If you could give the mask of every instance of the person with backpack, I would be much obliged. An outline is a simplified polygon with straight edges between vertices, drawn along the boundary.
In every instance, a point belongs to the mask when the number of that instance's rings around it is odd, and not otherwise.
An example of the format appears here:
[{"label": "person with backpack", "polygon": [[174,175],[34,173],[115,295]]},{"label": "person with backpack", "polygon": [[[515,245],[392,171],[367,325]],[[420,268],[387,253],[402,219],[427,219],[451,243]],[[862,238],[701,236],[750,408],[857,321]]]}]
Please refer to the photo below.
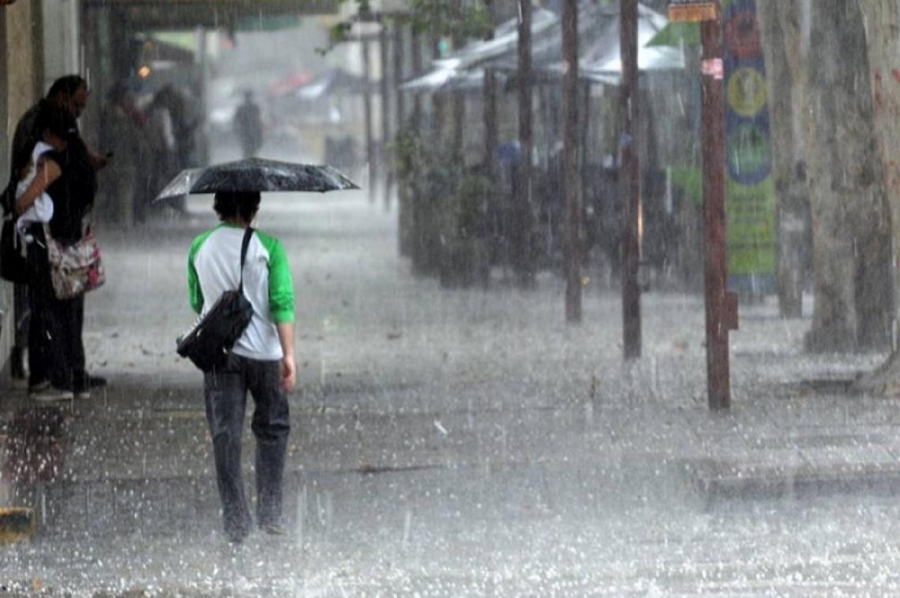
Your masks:
[{"label": "person with backpack", "polygon": [[189,302],[194,311],[204,317],[224,292],[240,288],[253,307],[249,324],[221,363],[204,372],[204,394],[207,419],[212,439],[218,487],[223,509],[224,531],[230,543],[240,544],[252,530],[252,521],[241,472],[242,431],[248,390],[255,402],[251,428],[256,440],[256,523],[265,533],[279,535],[286,533],[282,519],[282,490],[287,444],[290,428],[287,395],[296,385],[296,367],[294,353],[294,294],[292,278],[284,247],[277,238],[251,228],[242,267],[242,243],[259,207],[260,192],[215,193],[213,207],[222,223],[198,236],[191,245],[188,262],[188,282]]}]

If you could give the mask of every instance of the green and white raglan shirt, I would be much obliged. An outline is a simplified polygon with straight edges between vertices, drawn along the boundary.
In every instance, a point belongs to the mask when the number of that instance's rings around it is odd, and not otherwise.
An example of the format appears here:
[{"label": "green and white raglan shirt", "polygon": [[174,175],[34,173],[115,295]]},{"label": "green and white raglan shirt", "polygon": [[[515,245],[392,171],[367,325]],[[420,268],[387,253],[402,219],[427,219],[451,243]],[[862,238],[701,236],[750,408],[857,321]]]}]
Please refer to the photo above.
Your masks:
[{"label": "green and white raglan shirt", "polygon": [[[294,292],[291,274],[284,247],[278,239],[256,230],[249,242],[244,268],[243,291],[253,307],[253,316],[247,329],[235,345],[233,352],[244,357],[261,360],[280,360],[283,354],[276,328],[277,323],[294,322]],[[203,316],[223,292],[237,288],[240,282],[240,256],[244,229],[236,226],[221,224],[198,236],[192,243],[188,260],[188,288],[190,305],[195,312]]]}]

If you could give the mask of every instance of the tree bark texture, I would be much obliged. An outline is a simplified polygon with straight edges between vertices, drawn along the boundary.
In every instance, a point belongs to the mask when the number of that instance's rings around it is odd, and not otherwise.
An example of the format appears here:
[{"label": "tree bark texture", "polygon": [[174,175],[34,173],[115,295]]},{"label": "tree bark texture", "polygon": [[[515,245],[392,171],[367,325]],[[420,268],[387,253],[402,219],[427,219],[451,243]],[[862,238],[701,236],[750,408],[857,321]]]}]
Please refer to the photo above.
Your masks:
[{"label": "tree bark texture", "polygon": [[[857,0],[822,0],[812,5],[809,54],[806,61],[810,125],[807,144],[810,168],[815,258],[816,297],[812,328],[807,337],[807,348],[816,351],[847,351],[885,347],[889,340],[893,315],[893,273],[891,267],[890,220],[884,176],[875,128],[874,107],[864,24]],[[839,55],[843,60],[822,60],[822,56]]]},{"label": "tree bark texture", "polygon": [[802,296],[806,266],[805,251],[809,232],[808,213],[809,195],[801,155],[797,150],[795,125],[801,115],[794,108],[799,105],[801,86],[795,84],[795,74],[790,65],[790,53],[797,49],[799,29],[790,25],[798,22],[794,2],[757,2],[757,13],[763,36],[763,45],[765,53],[773,162],[773,175],[777,205],[778,239],[778,260],[777,283],[780,312],[783,317],[802,317]]},{"label": "tree bark texture", "polygon": [[[875,127],[879,137],[879,154],[882,164],[886,196],[890,209],[893,246],[892,253],[896,251],[900,237],[900,6],[896,0],[858,0],[865,20],[868,37],[868,53],[872,79]],[[896,320],[896,258],[892,255],[894,274],[893,282],[892,305],[895,311],[893,320]]]},{"label": "tree bark texture", "polygon": [[[891,215],[893,247],[895,252],[900,240],[900,7],[895,0],[858,0],[866,23],[869,61],[871,71],[876,129],[878,136],[880,154],[883,166],[885,183]],[[857,381],[857,386],[860,390],[894,392],[900,384],[900,356],[895,338],[891,354],[883,366]],[[896,256],[894,256],[894,302],[897,298]]]}]

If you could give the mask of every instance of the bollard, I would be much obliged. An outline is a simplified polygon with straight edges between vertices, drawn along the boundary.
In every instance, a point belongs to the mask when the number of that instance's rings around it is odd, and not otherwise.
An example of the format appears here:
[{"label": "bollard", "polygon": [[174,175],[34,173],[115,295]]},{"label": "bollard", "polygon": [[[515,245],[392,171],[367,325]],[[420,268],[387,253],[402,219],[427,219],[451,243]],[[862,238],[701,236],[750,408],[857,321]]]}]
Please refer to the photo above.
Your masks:
[{"label": "bollard", "polygon": [[10,544],[28,539],[33,536],[36,530],[36,524],[35,513],[33,509],[29,507],[0,507],[0,545]]}]

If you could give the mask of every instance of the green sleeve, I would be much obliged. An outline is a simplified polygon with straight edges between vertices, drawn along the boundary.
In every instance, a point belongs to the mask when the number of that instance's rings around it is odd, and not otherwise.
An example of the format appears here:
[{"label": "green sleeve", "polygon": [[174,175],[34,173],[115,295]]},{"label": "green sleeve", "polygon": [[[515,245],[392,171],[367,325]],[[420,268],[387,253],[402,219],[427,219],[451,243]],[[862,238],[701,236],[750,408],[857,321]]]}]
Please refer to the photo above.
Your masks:
[{"label": "green sleeve", "polygon": [[188,267],[188,286],[189,302],[192,309],[198,314],[201,312],[204,302],[198,276],[192,260],[189,260]]},{"label": "green sleeve", "polygon": [[290,269],[285,250],[281,242],[274,238],[260,233],[259,238],[269,253],[269,306],[272,317],[275,323],[295,322],[295,317],[294,300],[295,302],[293,283]]},{"label": "green sleeve", "polygon": [[197,272],[194,265],[194,258],[200,248],[212,231],[208,231],[195,239],[190,248],[188,259],[188,297],[190,306],[197,314],[201,313],[204,304],[204,300]]}]

